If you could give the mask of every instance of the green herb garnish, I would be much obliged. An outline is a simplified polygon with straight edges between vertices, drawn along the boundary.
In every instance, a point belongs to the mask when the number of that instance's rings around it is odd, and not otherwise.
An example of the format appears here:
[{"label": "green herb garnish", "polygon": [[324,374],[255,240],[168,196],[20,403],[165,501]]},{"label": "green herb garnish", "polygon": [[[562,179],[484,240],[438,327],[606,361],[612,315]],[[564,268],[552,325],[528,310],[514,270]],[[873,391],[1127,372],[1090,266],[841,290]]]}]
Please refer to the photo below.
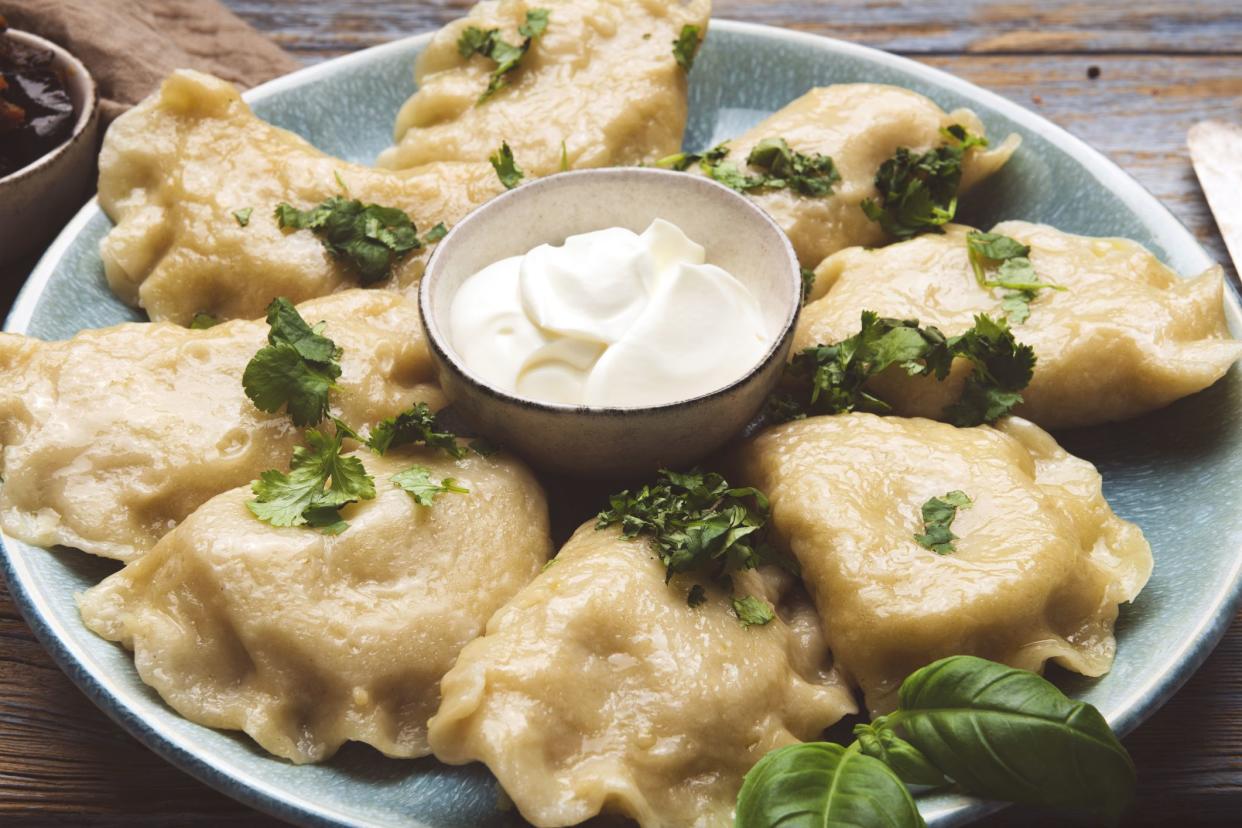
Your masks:
[{"label": "green herb garnish", "polygon": [[314,428],[306,432],[307,445],[294,448],[289,473],[274,470],[264,471],[251,487],[256,499],[247,502],[247,507],[259,519],[276,527],[312,526],[327,534],[340,534],[349,525],[341,519],[339,511],[344,505],[376,497],[374,482],[358,457],[341,457],[342,441],[348,435],[339,429],[331,437]]},{"label": "green herb garnish", "polygon": [[502,142],[501,148],[488,158],[499,179],[506,189],[512,189],[518,185],[524,177],[524,173],[517,164],[512,151],[507,142]]},{"label": "green herb garnish", "polygon": [[328,394],[341,374],[340,359],[341,351],[332,340],[322,335],[322,323],[314,328],[308,325],[291,303],[282,296],[268,305],[267,320],[269,324],[268,345],[258,351],[245,368],[242,380],[246,394],[260,410],[273,414],[285,406],[295,425],[304,426],[318,424],[328,412]]},{"label": "green herb garnish", "polygon": [[549,11],[545,9],[531,9],[526,12],[525,21],[518,27],[518,33],[524,38],[521,44],[515,46],[502,39],[499,29],[483,30],[474,26],[467,27],[458,39],[457,46],[459,54],[467,60],[477,53],[492,60],[497,64],[491,73],[488,86],[478,99],[476,105],[482,104],[508,83],[508,75],[516,69],[534,41],[544,33],[548,23]]},{"label": "green herb garnish", "polygon": [[383,455],[391,448],[409,444],[420,444],[436,449],[440,449],[457,459],[465,457],[469,451],[458,444],[456,436],[439,425],[435,414],[425,403],[419,402],[398,415],[382,420],[373,427],[365,444],[378,454]]},{"label": "green herb garnish", "polygon": [[760,626],[769,623],[775,616],[773,607],[765,600],[752,595],[740,597],[734,596],[731,600],[733,609],[743,627]]},{"label": "green herb garnish", "polygon": [[415,465],[390,477],[391,482],[411,495],[418,504],[427,507],[432,506],[437,495],[443,493],[458,493],[467,494],[469,490],[459,485],[454,478],[444,478],[438,482],[432,480],[430,468],[419,465]]},{"label": "green herb garnish", "polygon": [[953,542],[959,537],[950,530],[959,508],[969,508],[973,503],[970,497],[960,490],[954,490],[940,497],[932,497],[921,506],[924,533],[914,535],[914,540],[922,546],[941,555],[948,554],[956,551]]},{"label": "green herb garnish", "polygon": [[913,376],[933,376],[940,381],[947,377],[955,357],[970,360],[973,371],[966,381],[961,399],[947,408],[943,416],[956,426],[970,426],[997,420],[1023,400],[1019,392],[1030,382],[1036,357],[1030,347],[1016,342],[1003,321],[995,321],[983,314],[975,317],[975,326],[959,336],[947,338],[935,326],[921,327],[916,320],[883,319],[873,312],[863,311],[859,333],[839,343],[808,348],[794,356],[787,368],[780,388],[768,401],[767,415],[775,423],[810,416],[857,411],[886,414],[892,411],[890,405],[866,391],[866,381],[895,365]]},{"label": "green herb garnish", "polygon": [[388,277],[395,262],[422,246],[410,217],[400,209],[372,204],[363,205],[359,200],[334,195],[312,209],[300,210],[287,203],[280,203],[274,211],[279,228],[306,229],[315,233],[329,253],[350,265],[357,273],[362,284],[367,285]]},{"label": "green herb garnish", "polygon": [[[1011,323],[1020,324],[1029,318],[1031,302],[1037,297],[1040,290],[1049,289],[1064,291],[1065,287],[1040,281],[1029,258],[1030,247],[1002,234],[972,231],[967,234],[968,257],[978,284],[985,288],[998,288],[1010,291],[1002,297],[1002,307]],[[999,265],[993,278],[987,278],[987,268],[993,265]]]},{"label": "green herb garnish", "polygon": [[802,267],[800,271],[802,286],[802,302],[805,306],[813,290],[816,279],[816,275],[814,271],[808,268]]},{"label": "green herb garnish", "polygon": [[987,147],[986,138],[972,135],[959,125],[953,125],[940,131],[948,143],[918,155],[903,147],[881,165],[875,178],[875,185],[880,194],[879,203],[872,199],[865,199],[860,206],[869,219],[880,224],[887,233],[899,239],[908,238],[926,232],[942,232],[939,228],[955,217],[964,154],[971,147]]},{"label": "green herb garnish", "polygon": [[221,323],[220,319],[206,312],[199,312],[194,314],[189,327],[193,330],[207,330]]},{"label": "green herb garnish", "polygon": [[726,160],[731,151],[726,142],[722,143],[703,153],[680,152],[657,160],[655,166],[682,172],[697,163],[702,171],[712,179],[742,193],[759,189],[779,189],[788,188],[805,196],[820,197],[832,194],[834,184],[840,180],[840,176],[831,157],[819,154],[808,155],[792,150],[782,137],[762,139],[747,156],[747,166],[760,172],[746,172],[733,163]]},{"label": "green herb garnish", "polygon": [[437,242],[446,236],[448,232],[446,225],[442,222],[435,225],[423,235],[421,242],[423,245],[428,246]]},{"label": "green herb garnish", "polygon": [[233,211],[232,215],[239,226],[244,227],[248,226],[253,210],[252,206]]},{"label": "green herb garnish", "polygon": [[701,29],[698,25],[686,24],[682,28],[677,38],[673,43],[673,54],[678,65],[686,72],[690,72],[702,40],[700,36]]}]

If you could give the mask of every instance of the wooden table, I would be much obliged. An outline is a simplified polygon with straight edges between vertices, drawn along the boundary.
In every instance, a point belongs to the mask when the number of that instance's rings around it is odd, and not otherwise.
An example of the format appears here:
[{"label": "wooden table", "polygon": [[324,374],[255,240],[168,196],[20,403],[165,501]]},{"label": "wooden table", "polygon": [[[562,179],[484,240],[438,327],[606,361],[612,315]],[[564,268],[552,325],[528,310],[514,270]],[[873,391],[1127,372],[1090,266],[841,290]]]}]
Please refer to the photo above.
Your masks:
[{"label": "wooden table", "polygon": [[[1221,262],[1228,258],[1187,160],[1184,141],[1187,128],[1204,117],[1242,118],[1242,8],[1237,1],[1000,3],[975,0],[925,0],[904,4],[884,0],[821,2],[810,0],[716,0],[716,15],[811,31],[905,54],[983,85],[1055,121],[1107,153],[1171,208]],[[81,824],[94,825],[272,825],[276,823],[206,788],[147,751],[93,707],[49,661],[0,587],[0,823],[7,825]],[[1242,825],[1242,623],[1234,627],[1205,665],[1165,708],[1126,740],[1139,768],[1140,794],[1126,821],[1135,825]],[[442,25],[471,4],[466,0],[351,2],[347,0],[226,0],[241,15],[308,63]],[[985,822],[991,826],[1050,824],[1046,816],[1011,812]]]}]

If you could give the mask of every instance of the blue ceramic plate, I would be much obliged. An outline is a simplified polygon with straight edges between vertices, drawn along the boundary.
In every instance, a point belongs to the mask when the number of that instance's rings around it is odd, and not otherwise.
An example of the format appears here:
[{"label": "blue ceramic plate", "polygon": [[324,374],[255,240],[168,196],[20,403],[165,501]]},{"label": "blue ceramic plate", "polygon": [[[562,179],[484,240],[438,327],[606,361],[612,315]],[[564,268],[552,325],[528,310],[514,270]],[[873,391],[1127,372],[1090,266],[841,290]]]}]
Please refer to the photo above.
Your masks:
[{"label": "blue ceramic plate", "polygon": [[[1155,574],[1135,604],[1123,608],[1117,629],[1119,648],[1113,672],[1096,682],[1053,671],[1063,688],[1097,705],[1120,732],[1129,732],[1165,701],[1201,663],[1227,627],[1238,599],[1242,564],[1242,424],[1237,417],[1242,389],[1236,370],[1213,388],[1134,422],[1058,435],[1068,449],[1095,462],[1104,474],[1106,496],[1119,514],[1141,525],[1155,550]],[[43,645],[91,699],[145,744],[170,761],[233,797],[287,820],[308,825],[413,825],[437,828],[522,825],[482,766],[451,768],[434,760],[393,761],[362,745],[350,745],[327,764],[298,767],[265,754],[243,735],[212,730],[181,719],[140,681],[125,650],[93,636],[79,621],[73,596],[111,572],[116,565],[69,549],[40,550],[4,537],[3,567],[14,596]],[[694,67],[687,147],[700,148],[737,133],[817,84],[865,81],[896,84],[923,92],[946,109],[968,105],[982,117],[990,135],[1022,134],[1023,147],[1004,171],[971,197],[964,219],[979,226],[1006,219],[1039,220],[1076,233],[1125,236],[1142,242],[1182,274],[1196,274],[1212,263],[1193,237],[1147,192],[1108,160],[1059,128],[994,94],[918,63],[859,46],[768,27],[717,21]],[[368,164],[389,142],[394,113],[412,90],[412,60],[429,39],[425,34],[318,65],[256,88],[246,96],[261,117],[300,134],[330,154]],[[46,338],[65,338],[79,330],[140,318],[108,293],[96,245],[111,225],[93,202],[73,220],[41,261],[7,321],[6,329]],[[919,799],[929,823],[949,826],[977,817],[998,806],[948,794]],[[1231,291],[1229,313],[1235,334],[1242,333],[1242,317]]]}]

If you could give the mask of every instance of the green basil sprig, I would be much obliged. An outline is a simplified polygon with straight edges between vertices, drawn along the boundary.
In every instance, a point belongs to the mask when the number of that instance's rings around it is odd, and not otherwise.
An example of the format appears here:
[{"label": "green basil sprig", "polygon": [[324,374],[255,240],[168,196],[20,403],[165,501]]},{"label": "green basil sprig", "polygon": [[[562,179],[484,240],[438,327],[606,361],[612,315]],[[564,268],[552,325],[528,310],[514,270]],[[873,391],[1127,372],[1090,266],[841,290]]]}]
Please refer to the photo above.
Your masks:
[{"label": "green basil sprig", "polygon": [[924,824],[903,783],[935,786],[950,781],[964,793],[986,798],[1040,806],[1082,808],[1114,822],[1134,796],[1135,772],[1131,759],[1098,710],[1085,702],[1072,700],[1039,675],[971,656],[953,656],[936,662],[910,675],[901,685],[899,710],[854,729],[859,739],[847,748],[831,743],[806,743],[783,748],[766,755],[747,776],[737,802],[736,828],[863,826],[916,827]]}]

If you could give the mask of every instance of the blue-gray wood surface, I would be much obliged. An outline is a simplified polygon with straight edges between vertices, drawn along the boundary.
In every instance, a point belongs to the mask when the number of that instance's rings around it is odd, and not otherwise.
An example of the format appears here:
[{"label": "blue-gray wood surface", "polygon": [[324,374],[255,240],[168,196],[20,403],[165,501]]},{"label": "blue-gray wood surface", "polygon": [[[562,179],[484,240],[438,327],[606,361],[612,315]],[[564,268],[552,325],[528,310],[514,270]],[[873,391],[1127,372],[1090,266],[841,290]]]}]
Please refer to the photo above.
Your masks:
[{"label": "blue-gray wood surface", "polygon": [[[1199,2],[987,2],[983,0],[837,0],[715,0],[715,15],[815,32],[901,53],[954,73],[1007,96],[1069,129],[1113,158],[1170,207],[1220,261],[1227,262],[1224,247],[1194,177],[1184,148],[1186,129],[1208,116],[1242,121],[1242,0]],[[39,647],[0,586],[0,825],[271,825],[275,822],[221,796],[163,762],[110,722],[71,685]],[[1242,622],[1235,626],[1203,667],[1168,705],[1126,740],[1139,768],[1140,795],[1124,822],[1135,825],[1242,825]],[[469,1],[225,0],[237,13],[308,63],[436,27],[461,14]],[[1057,824],[1057,817],[1010,811],[986,821],[987,826]],[[0,284],[0,316],[5,312],[16,283]]]}]

